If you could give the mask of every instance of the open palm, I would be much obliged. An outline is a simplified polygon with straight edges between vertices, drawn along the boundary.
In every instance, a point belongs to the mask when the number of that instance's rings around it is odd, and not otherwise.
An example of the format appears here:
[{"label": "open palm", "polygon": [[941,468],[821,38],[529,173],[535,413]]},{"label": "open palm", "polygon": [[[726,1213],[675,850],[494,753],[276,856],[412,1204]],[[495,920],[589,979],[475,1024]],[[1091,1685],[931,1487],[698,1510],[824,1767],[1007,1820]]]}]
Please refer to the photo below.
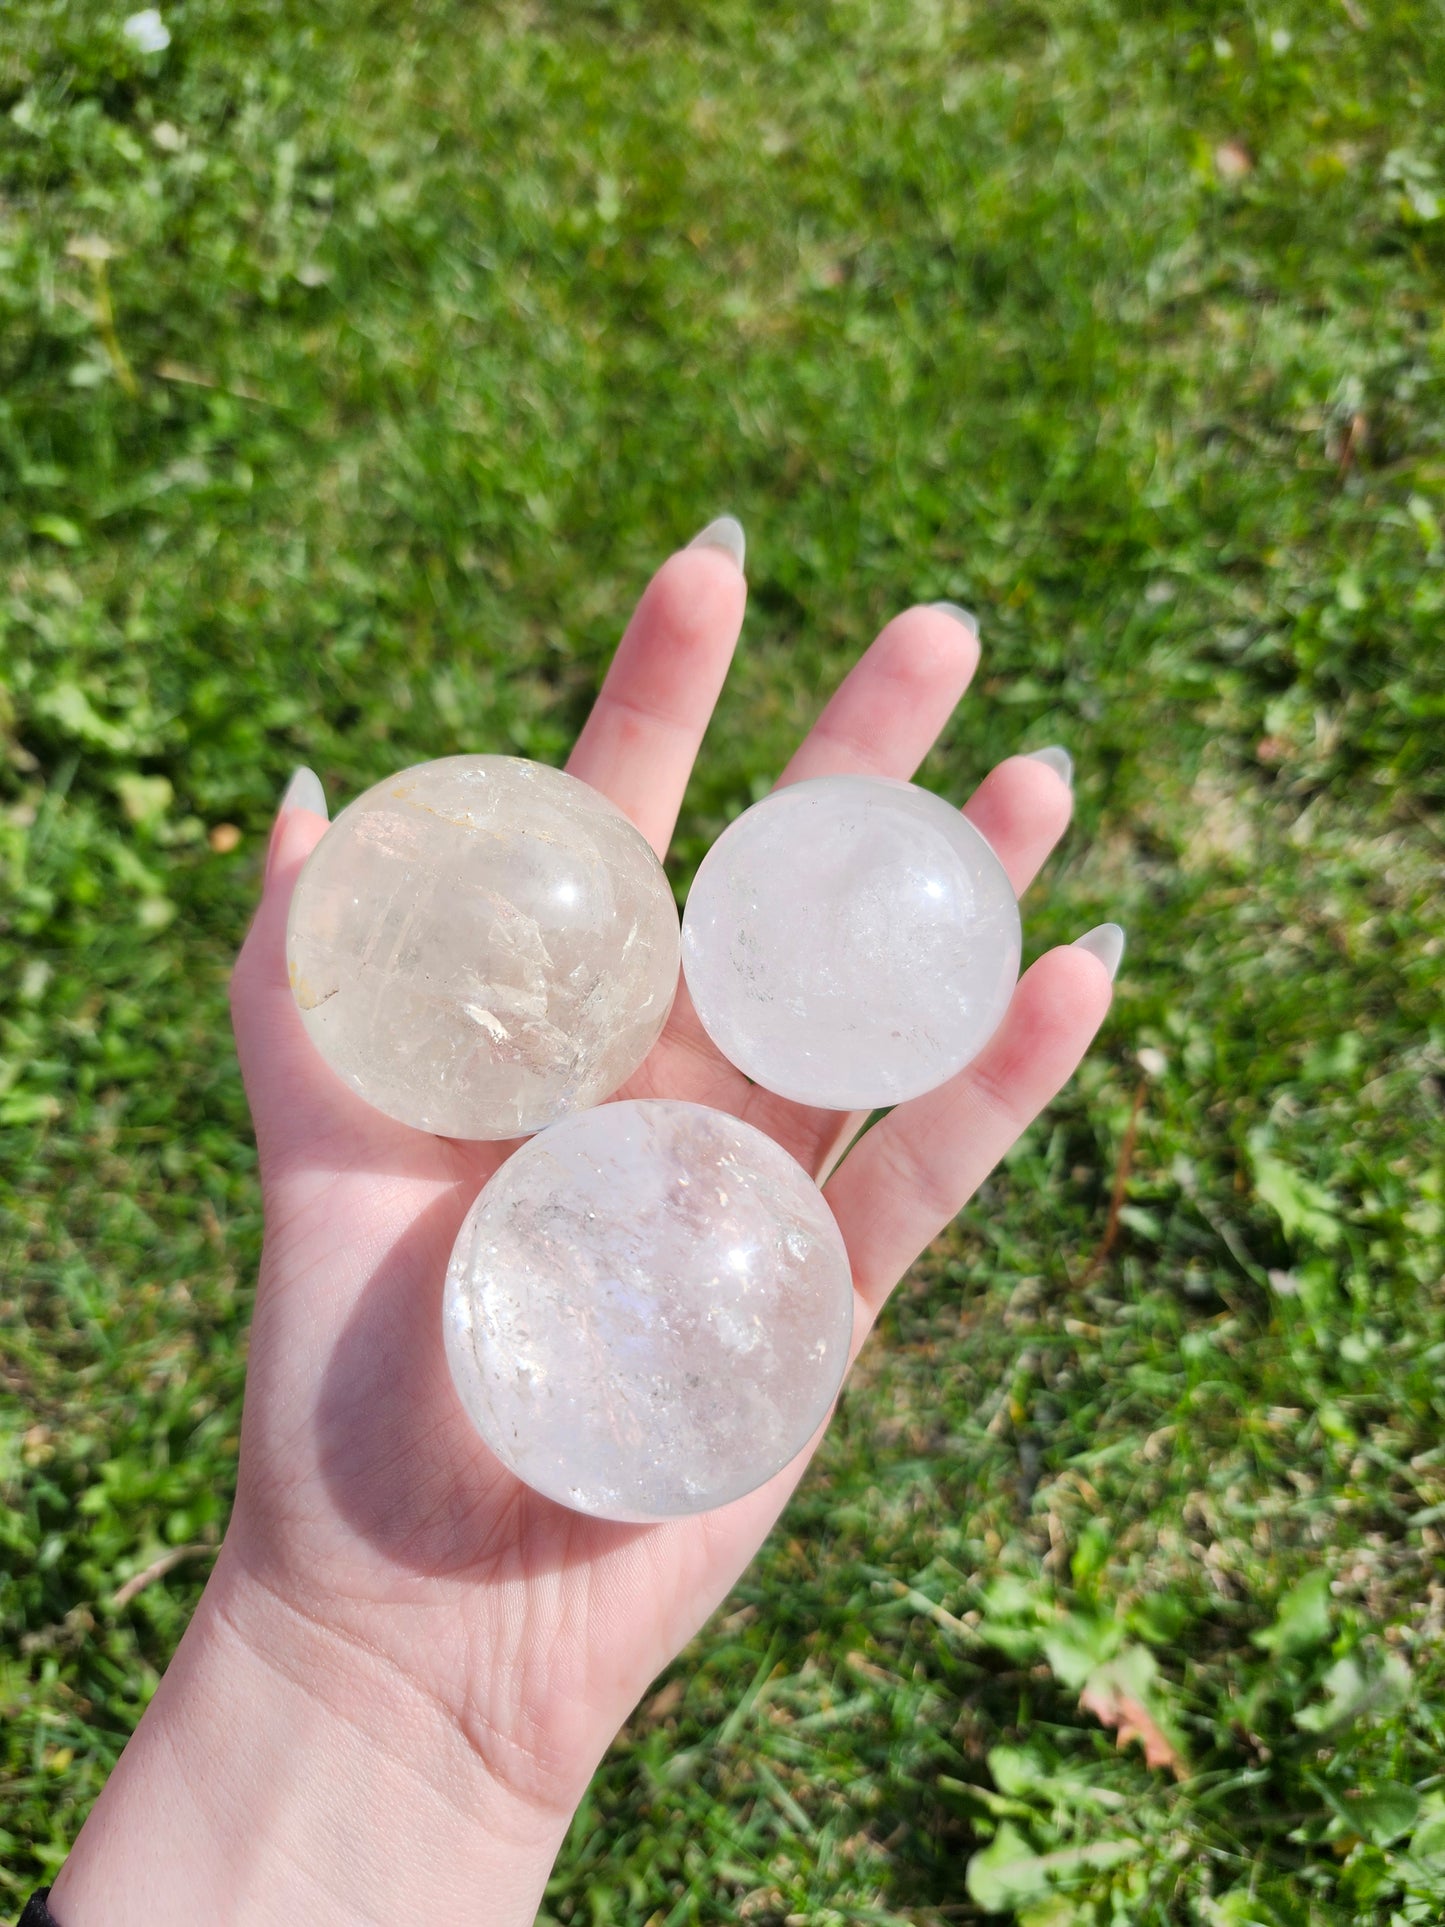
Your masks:
[{"label": "open palm", "polygon": [[[807,1452],[760,1491],[704,1517],[639,1528],[586,1519],[527,1489],[499,1464],[468,1423],[451,1387],[441,1336],[441,1291],[452,1240],[480,1187],[512,1148],[433,1139],[376,1114],[327,1070],[307,1038],[287,987],[283,931],[292,888],[325,820],[297,807],[278,823],[262,904],[234,975],[235,1026],[260,1149],[267,1235],[250,1353],[238,1500],[224,1558],[310,1648],[389,1675],[434,1708],[492,1775],[529,1803],[570,1812],[607,1741],[654,1676],[706,1619],[752,1555],[804,1468]],[[942,1090],[897,1108],[837,1164],[859,1120],[789,1104],[751,1085],[714,1051],[682,991],[663,1037],[622,1095],[679,1097],[730,1111],[768,1132],[821,1180],[850,1250],[856,1294],[856,1346],[892,1287],[1074,1069],[1108,1006],[1108,973],[1096,956],[1067,947],[1047,954],[1021,980],[1005,1023],[979,1058]],[[747,587],[738,565],[718,546],[694,546],[669,558],[647,588],[568,767],[621,807],[662,854],[741,625]],[[973,631],[945,608],[915,607],[891,621],[836,692],[780,780],[851,770],[909,777],[965,690],[979,653]],[[1069,821],[1070,789],[1051,766],[1022,756],[997,766],[966,806],[1022,892]]]}]

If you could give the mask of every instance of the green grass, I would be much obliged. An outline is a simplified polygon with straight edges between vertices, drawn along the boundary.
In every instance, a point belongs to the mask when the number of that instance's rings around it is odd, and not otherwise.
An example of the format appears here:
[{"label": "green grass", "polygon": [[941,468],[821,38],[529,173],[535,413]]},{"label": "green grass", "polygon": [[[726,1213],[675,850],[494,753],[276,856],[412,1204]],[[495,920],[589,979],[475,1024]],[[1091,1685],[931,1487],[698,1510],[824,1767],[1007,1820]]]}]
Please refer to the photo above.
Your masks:
[{"label": "green grass", "polygon": [[[94,0],[32,0],[0,34],[0,1623],[0,1910],[54,1871],[162,1670],[206,1576],[200,1552],[116,1608],[115,1591],[169,1548],[215,1542],[228,1509],[259,1222],[254,1162],[223,1002],[275,798],[301,760],[341,799],[396,766],[465,745],[560,760],[648,570],[716,512],[745,519],[753,596],[738,665],[680,827],[678,888],[721,824],[767,781],[842,666],[904,602],[948,596],[981,611],[984,671],[924,776],[954,798],[1014,748],[1064,741],[1079,763],[1076,828],[1025,911],[1033,949],[1115,916],[1132,939],[1113,1016],[1086,1070],[897,1296],[809,1482],[728,1609],[626,1728],[581,1812],[547,1900],[551,1922],[974,1922],[993,1909],[1030,1927],[1438,1922],[1445,1907],[1445,1331],[1441,1190],[1445,540],[1445,18],[1438,0],[1280,0],[1268,7],[1101,0],[811,0],[783,10],[729,0],[351,7],[186,0],[163,56],[130,55]],[[1159,1730],[1153,1768],[1079,1703],[1129,1691]]]}]

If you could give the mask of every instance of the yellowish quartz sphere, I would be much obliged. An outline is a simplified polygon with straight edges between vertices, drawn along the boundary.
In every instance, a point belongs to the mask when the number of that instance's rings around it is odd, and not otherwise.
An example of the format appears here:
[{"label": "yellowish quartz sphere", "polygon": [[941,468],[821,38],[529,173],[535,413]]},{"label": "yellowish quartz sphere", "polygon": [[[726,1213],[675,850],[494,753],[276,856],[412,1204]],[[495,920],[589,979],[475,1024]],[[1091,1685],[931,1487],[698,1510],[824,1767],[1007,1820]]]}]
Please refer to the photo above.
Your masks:
[{"label": "yellowish quartz sphere", "polygon": [[306,863],[294,893],[286,938],[290,982],[307,1032],[331,1068],[372,1106],[407,1125],[459,1139],[499,1139],[529,1133],[611,1095],[642,1062],[663,1028],[675,994],[680,959],[679,916],[661,863],[642,835],[618,809],[580,780],[544,765],[506,756],[467,754],[423,763],[374,786],[340,813]]}]

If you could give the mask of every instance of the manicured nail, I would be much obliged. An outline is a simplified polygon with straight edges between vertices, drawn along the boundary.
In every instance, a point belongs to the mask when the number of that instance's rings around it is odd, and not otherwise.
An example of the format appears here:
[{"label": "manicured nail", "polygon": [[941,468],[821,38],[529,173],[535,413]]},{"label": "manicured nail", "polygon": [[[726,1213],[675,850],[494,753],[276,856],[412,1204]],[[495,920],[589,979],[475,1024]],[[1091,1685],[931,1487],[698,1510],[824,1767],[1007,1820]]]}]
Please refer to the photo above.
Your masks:
[{"label": "manicured nail", "polygon": [[278,811],[278,819],[296,809],[305,809],[328,819],[328,812],[324,791],[320,779],[310,767],[300,766],[294,772],[283,795]]},{"label": "manicured nail", "polygon": [[1125,932],[1117,923],[1108,922],[1093,928],[1075,941],[1073,946],[1091,953],[1103,963],[1112,982],[1116,975],[1125,950]]},{"label": "manicured nail", "polygon": [[979,631],[979,623],[976,615],[966,608],[950,601],[936,601],[929,606],[951,616],[969,630],[977,637]]},{"label": "manicured nail", "polygon": [[269,881],[284,827],[290,815],[299,808],[311,811],[326,819],[328,814],[324,792],[319,778],[309,767],[301,766],[295,770],[284,792],[273,823],[267,850],[263,886]]},{"label": "manicured nail", "polygon": [[746,539],[742,526],[736,518],[725,515],[715,519],[705,526],[688,544],[689,548],[714,548],[728,555],[742,573],[745,563]]},{"label": "manicured nail", "polygon": [[1073,774],[1073,760],[1068,751],[1060,745],[1049,745],[1037,751],[1028,753],[1029,759],[1039,761],[1059,776],[1066,786],[1072,788]]}]

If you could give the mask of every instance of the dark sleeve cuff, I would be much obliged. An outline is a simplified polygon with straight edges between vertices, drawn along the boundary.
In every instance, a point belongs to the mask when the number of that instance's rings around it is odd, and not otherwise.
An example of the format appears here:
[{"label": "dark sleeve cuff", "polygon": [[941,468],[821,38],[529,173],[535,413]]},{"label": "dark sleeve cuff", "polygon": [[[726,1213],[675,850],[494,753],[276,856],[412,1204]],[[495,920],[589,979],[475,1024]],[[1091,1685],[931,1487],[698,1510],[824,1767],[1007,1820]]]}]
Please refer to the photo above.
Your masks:
[{"label": "dark sleeve cuff", "polygon": [[59,1927],[46,1903],[50,1888],[46,1887],[35,1892],[27,1904],[17,1923],[17,1927]]}]

